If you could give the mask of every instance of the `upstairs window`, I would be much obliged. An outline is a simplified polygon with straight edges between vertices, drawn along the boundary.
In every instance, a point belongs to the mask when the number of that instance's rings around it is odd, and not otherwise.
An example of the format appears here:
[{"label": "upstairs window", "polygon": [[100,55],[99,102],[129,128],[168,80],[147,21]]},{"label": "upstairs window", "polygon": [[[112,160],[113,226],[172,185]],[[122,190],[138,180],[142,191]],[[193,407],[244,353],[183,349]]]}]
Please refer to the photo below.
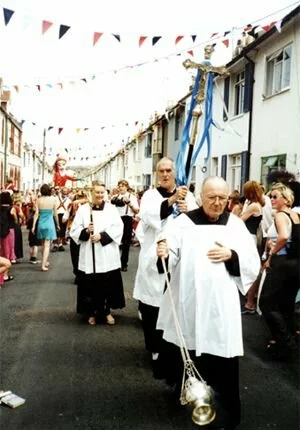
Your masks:
[{"label": "upstairs window", "polygon": [[291,68],[292,46],[290,45],[276,52],[267,59],[267,65],[266,88],[266,96],[270,96],[276,94],[290,86]]},{"label": "upstairs window", "polygon": [[146,138],[145,149],[145,153],[144,151],[145,158],[151,158],[152,154],[152,133],[147,133]]},{"label": "upstairs window", "polygon": [[244,105],[245,85],[245,73],[244,71],[236,75],[235,79],[234,90],[234,115],[239,115],[243,113],[244,111]]}]

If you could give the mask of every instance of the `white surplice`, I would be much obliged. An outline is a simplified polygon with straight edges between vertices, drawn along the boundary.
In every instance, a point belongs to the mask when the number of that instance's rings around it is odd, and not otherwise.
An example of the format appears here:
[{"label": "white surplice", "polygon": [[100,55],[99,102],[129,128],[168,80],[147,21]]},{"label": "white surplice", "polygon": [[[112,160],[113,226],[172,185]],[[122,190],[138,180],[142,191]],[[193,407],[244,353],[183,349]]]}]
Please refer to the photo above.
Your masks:
[{"label": "white surplice", "polygon": [[[140,253],[133,294],[134,298],[148,305],[159,307],[162,298],[164,287],[164,276],[157,271],[157,260],[156,249],[157,241],[170,219],[173,219],[173,214],[169,215],[168,218],[162,220],[160,214],[162,202],[168,198],[163,197],[157,189],[152,189],[145,192],[141,201],[139,215],[140,220],[136,232],[137,237],[140,243]],[[198,206],[194,197],[189,191],[186,198],[188,206],[188,210],[196,209]]]},{"label": "white surplice", "polygon": [[[94,226],[94,232],[99,233],[104,232],[108,234],[113,241],[104,246],[99,242],[94,243],[95,256],[96,273],[103,273],[120,268],[121,267],[119,247],[122,237],[124,225],[116,207],[105,201],[104,210],[93,210],[92,214]],[[82,271],[87,274],[93,273],[93,257],[92,244],[91,240],[85,241],[78,240],[83,229],[87,228],[91,220],[91,210],[89,204],[83,204],[77,211],[71,228],[70,235],[75,242],[80,245],[79,261],[78,268]]]},{"label": "white surplice", "polygon": [[[187,216],[183,214],[169,223],[165,231],[170,250],[169,257],[169,269],[171,276],[171,290],[175,309],[187,348],[196,351],[196,355],[207,353],[224,357],[231,357],[243,355],[241,312],[239,293],[246,294],[258,275],[260,267],[260,260],[256,247],[250,234],[242,221],[234,215],[230,215],[226,225],[205,224],[197,225]],[[157,328],[164,331],[163,335],[164,339],[179,346],[181,345],[175,327],[169,292],[168,289],[163,296],[158,317]],[[216,246],[215,241],[236,252],[239,258],[240,276],[231,276],[227,270],[224,263],[213,263],[206,255],[208,250]]]}]

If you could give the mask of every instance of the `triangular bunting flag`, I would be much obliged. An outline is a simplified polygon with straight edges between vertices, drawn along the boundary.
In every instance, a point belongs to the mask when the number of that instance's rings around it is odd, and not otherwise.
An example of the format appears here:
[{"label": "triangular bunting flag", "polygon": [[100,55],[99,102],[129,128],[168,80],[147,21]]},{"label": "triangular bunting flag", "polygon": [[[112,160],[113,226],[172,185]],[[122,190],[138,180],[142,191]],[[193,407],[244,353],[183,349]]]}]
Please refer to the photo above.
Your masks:
[{"label": "triangular bunting flag", "polygon": [[181,40],[185,37],[183,36],[177,36],[175,40],[175,45],[177,45],[180,41]]},{"label": "triangular bunting flag", "polygon": [[80,80],[85,82],[86,84],[87,82],[86,78],[81,78]]},{"label": "triangular bunting flag", "polygon": [[49,28],[53,25],[53,23],[45,20],[43,20],[42,23],[42,35],[46,33]]},{"label": "triangular bunting flag", "polygon": [[81,129],[82,128],[76,128],[76,133],[80,133]]},{"label": "triangular bunting flag", "polygon": [[120,35],[116,34],[113,34],[113,35],[120,43],[121,39]]},{"label": "triangular bunting flag", "polygon": [[62,89],[63,88],[63,84],[61,83],[56,84]]},{"label": "triangular bunting flag", "polygon": [[224,37],[231,32],[229,31],[225,31],[223,35]]},{"label": "triangular bunting flag", "polygon": [[229,46],[229,39],[225,39],[223,41],[222,39],[222,43],[226,46],[227,49]]},{"label": "triangular bunting flag", "polygon": [[19,92],[19,88],[16,84],[14,87],[17,93]]},{"label": "triangular bunting flag", "polygon": [[282,20],[281,18],[280,20],[279,20],[275,23],[275,27],[276,27],[278,32],[281,32]]},{"label": "triangular bunting flag", "polygon": [[147,38],[147,36],[140,36],[139,39],[139,47],[141,47],[144,42]]},{"label": "triangular bunting flag", "polygon": [[8,24],[12,17],[14,13],[14,11],[9,9],[3,8],[4,18],[5,25],[9,25]]},{"label": "triangular bunting flag", "polygon": [[88,131],[90,129],[88,128],[84,128],[84,131]]},{"label": "triangular bunting flag", "polygon": [[197,35],[191,35],[192,40],[194,43],[197,37]]},{"label": "triangular bunting flag", "polygon": [[209,37],[212,38],[217,35],[219,34],[216,32],[215,33],[211,33],[213,34]]},{"label": "triangular bunting flag", "polygon": [[98,32],[94,32],[93,39],[93,46],[95,46],[95,45],[103,34],[103,33]]},{"label": "triangular bunting flag", "polygon": [[194,54],[193,50],[190,50],[186,52],[192,56],[194,56]]},{"label": "triangular bunting flag", "polygon": [[161,36],[156,36],[152,38],[152,46],[154,46],[161,38]]},{"label": "triangular bunting flag", "polygon": [[36,86],[39,92],[40,90],[41,92],[41,86],[40,85],[36,85]]},{"label": "triangular bunting flag", "polygon": [[48,132],[49,131],[54,128],[53,126],[49,126],[48,128]]},{"label": "triangular bunting flag", "polygon": [[71,27],[69,26],[64,25],[60,25],[59,32],[59,39],[61,39]]},{"label": "triangular bunting flag", "polygon": [[272,22],[268,25],[262,26],[261,28],[265,31],[267,32],[268,31],[276,24],[275,20],[274,22]]},{"label": "triangular bunting flag", "polygon": [[63,129],[64,128],[58,128],[58,135],[60,135]]}]

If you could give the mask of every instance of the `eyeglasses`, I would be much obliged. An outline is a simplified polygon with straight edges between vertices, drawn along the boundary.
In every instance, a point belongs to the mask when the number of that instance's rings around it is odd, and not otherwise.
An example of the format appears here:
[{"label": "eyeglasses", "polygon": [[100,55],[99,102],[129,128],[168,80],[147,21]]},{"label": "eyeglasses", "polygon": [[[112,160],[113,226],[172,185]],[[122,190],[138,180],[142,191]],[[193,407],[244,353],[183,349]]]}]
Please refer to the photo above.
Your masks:
[{"label": "eyeglasses", "polygon": [[275,200],[280,196],[276,195],[270,195],[270,199],[273,199]]}]

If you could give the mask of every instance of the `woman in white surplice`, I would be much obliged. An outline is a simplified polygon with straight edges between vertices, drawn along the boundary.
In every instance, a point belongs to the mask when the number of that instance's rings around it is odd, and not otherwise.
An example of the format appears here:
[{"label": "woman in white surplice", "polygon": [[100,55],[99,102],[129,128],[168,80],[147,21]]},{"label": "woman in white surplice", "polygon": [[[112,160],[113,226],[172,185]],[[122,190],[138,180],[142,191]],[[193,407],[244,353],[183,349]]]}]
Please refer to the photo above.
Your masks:
[{"label": "woman in white surplice", "polygon": [[79,272],[78,279],[77,312],[86,316],[90,325],[95,325],[97,321],[103,319],[108,325],[115,325],[115,320],[110,311],[111,309],[123,308],[125,304],[124,292],[120,268],[121,266],[119,248],[123,232],[123,222],[116,208],[108,202],[105,201],[106,190],[104,184],[100,184],[96,183],[93,188],[93,200],[92,205],[87,203],[79,207],[72,225],[70,236],[80,247],[78,268]]}]

